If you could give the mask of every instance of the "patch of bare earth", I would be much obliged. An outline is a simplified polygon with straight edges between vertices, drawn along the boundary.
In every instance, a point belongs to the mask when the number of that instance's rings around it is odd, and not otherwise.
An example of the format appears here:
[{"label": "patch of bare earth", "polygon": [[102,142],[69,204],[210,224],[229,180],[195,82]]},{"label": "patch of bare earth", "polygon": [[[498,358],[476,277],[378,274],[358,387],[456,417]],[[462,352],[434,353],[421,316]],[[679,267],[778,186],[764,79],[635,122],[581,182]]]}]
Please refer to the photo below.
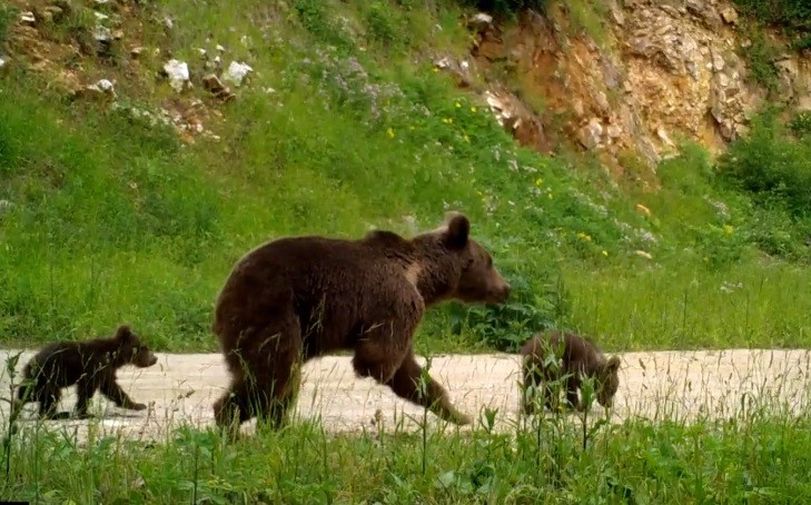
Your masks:
[{"label": "patch of bare earth", "polygon": [[[808,408],[811,388],[811,350],[726,350],[718,351],[622,353],[621,382],[612,416],[614,421],[638,418],[660,421],[665,419],[687,421],[702,417],[727,419],[743,417],[756,410],[795,413]],[[89,425],[100,434],[120,434],[127,437],[158,439],[185,425],[202,428],[213,426],[211,405],[228,384],[228,377],[220,354],[160,354],[158,364],[148,369],[123,368],[119,373],[120,382],[135,400],[151,405],[147,411],[133,412],[119,409],[98,394],[94,399],[92,410],[97,417],[91,420],[46,421],[45,425],[85,438]],[[348,356],[330,356],[306,363],[294,419],[320,419],[325,429],[332,432],[391,431],[395,429],[416,430],[423,410],[400,399],[389,390],[368,379],[355,378]],[[437,356],[432,359],[431,374],[447,387],[454,402],[465,411],[481,417],[485,408],[497,409],[496,430],[511,430],[519,421],[519,357],[510,354]],[[35,404],[29,404],[22,416],[22,424],[35,423]],[[63,410],[72,409],[76,394],[70,389],[60,404]],[[0,383],[4,397],[8,398],[9,378],[5,372]],[[428,417],[433,429],[444,423],[429,413]],[[7,419],[8,405],[2,401],[2,419]],[[26,351],[20,361],[19,370],[32,353]],[[1,351],[2,360],[17,351]],[[255,423],[249,423],[243,431],[252,432]],[[603,415],[603,409],[597,405],[595,415]]]}]

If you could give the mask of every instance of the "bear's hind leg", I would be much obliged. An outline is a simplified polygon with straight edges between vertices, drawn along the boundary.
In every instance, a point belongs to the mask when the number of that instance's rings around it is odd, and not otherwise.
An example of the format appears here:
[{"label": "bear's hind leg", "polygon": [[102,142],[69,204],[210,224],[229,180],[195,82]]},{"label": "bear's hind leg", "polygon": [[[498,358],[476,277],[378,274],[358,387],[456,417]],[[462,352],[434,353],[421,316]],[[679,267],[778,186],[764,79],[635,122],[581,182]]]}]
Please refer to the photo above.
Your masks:
[{"label": "bear's hind leg", "polygon": [[238,420],[239,424],[257,416],[261,422],[277,427],[285,422],[288,409],[295,398],[297,379],[301,361],[302,342],[300,329],[297,317],[291,311],[286,317],[280,318],[277,322],[258,331],[242,344],[241,348],[231,351],[226,358],[235,377],[228,391],[214,405],[215,417],[219,426],[226,426]]}]

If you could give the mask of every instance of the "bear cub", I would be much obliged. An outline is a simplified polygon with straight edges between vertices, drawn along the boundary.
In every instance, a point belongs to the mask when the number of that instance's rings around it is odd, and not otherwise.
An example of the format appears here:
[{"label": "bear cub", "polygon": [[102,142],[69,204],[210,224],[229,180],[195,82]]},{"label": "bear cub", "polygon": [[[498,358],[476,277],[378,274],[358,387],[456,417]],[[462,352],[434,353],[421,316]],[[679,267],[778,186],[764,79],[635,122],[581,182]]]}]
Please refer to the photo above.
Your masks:
[{"label": "bear cub", "polygon": [[18,390],[17,409],[29,402],[39,402],[39,414],[41,418],[49,419],[66,418],[68,413],[56,413],[62,389],[77,384],[78,399],[75,409],[78,418],[88,417],[87,411],[88,403],[97,390],[120,407],[132,410],[144,410],[146,405],[134,402],[117,383],[116,370],[130,364],[142,368],[151,367],[158,359],[127,325],[120,325],[112,338],[100,338],[82,342],[59,342],[46,345],[25,365],[23,372],[23,381]]},{"label": "bear cub", "polygon": [[[547,383],[563,379],[568,405],[582,411],[583,405],[579,402],[578,393],[585,378],[595,378],[597,401],[604,407],[610,407],[619,384],[618,372],[621,360],[616,356],[606,358],[595,344],[580,336],[572,333],[549,332],[534,336],[523,345],[520,351],[523,361],[522,411],[526,414],[534,414],[536,405],[530,387],[538,394],[545,406],[551,410],[555,404],[554,389]],[[549,359],[552,352],[555,357],[555,362]]]}]

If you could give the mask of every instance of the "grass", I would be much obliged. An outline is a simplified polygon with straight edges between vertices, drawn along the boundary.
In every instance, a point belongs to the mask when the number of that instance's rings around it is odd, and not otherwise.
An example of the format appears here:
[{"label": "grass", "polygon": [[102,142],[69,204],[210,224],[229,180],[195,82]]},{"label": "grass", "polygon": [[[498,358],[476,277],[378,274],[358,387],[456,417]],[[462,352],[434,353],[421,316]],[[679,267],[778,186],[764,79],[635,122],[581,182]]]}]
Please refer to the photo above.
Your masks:
[{"label": "grass", "polygon": [[[720,415],[713,406],[690,421],[666,414],[652,421],[641,412],[614,423],[595,411],[592,416],[555,414],[507,421],[505,427],[497,429],[502,412],[483,410],[476,428],[467,432],[417,419],[415,429],[385,415],[375,429],[356,433],[333,433],[319,419],[299,420],[279,431],[262,430],[229,444],[216,430],[179,424],[160,439],[135,439],[113,434],[92,420],[84,438],[77,439],[73,430],[27,422],[9,441],[0,499],[50,503],[386,503],[638,503],[774,503],[803,502],[811,497],[807,476],[811,466],[808,450],[811,422],[805,409],[792,415],[778,398],[768,394]],[[656,400],[661,407],[681,394],[671,392]]]}]

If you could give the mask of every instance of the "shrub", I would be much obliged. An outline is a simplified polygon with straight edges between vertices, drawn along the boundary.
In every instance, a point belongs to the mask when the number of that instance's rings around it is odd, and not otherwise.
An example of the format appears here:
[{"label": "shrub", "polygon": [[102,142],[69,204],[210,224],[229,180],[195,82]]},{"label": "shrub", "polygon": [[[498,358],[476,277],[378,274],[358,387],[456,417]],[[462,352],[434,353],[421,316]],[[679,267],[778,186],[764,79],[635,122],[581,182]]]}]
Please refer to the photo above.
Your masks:
[{"label": "shrub", "polygon": [[753,194],[762,203],[783,205],[795,216],[808,215],[811,210],[811,143],[808,139],[794,140],[778,125],[775,112],[768,112],[753,120],[751,133],[748,137],[736,140],[719,160],[719,169],[723,178],[739,188]]}]

